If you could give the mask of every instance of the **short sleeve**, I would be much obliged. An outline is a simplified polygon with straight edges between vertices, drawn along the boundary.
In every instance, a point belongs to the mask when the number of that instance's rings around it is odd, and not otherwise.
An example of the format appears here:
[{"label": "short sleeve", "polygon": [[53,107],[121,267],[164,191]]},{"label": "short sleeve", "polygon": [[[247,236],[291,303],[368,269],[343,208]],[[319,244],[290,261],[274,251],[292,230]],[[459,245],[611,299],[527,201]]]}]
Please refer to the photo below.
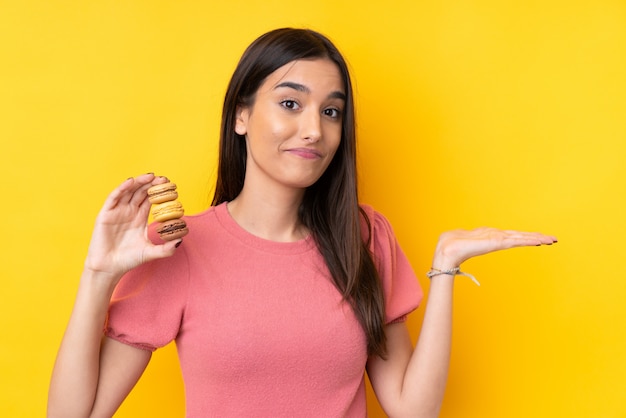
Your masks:
[{"label": "short sleeve", "polygon": [[110,305],[104,331],[106,336],[135,347],[152,351],[164,346],[175,339],[178,334],[188,296],[188,288],[189,284],[187,259],[183,245],[173,256],[148,262],[130,271],[122,277],[113,294]]},{"label": "short sleeve", "polygon": [[365,227],[370,231],[368,235],[364,230],[364,238],[369,240],[369,249],[373,256],[382,284],[385,298],[386,324],[405,320],[406,316],[418,307],[423,297],[423,292],[412,267],[398,243],[392,228],[387,219],[368,205],[360,205],[369,221],[364,223]]}]

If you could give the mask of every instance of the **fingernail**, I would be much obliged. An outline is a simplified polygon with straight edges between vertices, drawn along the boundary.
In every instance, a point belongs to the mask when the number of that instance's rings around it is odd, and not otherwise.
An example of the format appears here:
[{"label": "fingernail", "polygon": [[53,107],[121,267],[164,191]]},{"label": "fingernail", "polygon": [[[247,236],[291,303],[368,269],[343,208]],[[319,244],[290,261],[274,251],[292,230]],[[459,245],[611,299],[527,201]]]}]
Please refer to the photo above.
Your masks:
[{"label": "fingernail", "polygon": [[182,239],[175,244],[175,248],[178,248],[182,243]]}]

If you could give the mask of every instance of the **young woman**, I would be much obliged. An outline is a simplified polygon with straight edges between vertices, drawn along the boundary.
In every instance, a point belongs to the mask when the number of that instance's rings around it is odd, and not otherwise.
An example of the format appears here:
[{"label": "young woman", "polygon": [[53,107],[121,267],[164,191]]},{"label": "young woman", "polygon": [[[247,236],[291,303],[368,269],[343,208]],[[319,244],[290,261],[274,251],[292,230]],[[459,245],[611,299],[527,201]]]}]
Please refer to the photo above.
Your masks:
[{"label": "young woman", "polygon": [[488,229],[442,233],[434,254],[430,295],[418,343],[414,349],[403,318],[418,306],[423,293],[385,218],[370,207],[359,204],[356,183],[356,150],[353,93],[346,63],[331,42],[317,32],[299,29],[279,29],[261,36],[246,50],[230,82],[224,103],[218,180],[212,208],[186,219],[190,232],[183,240],[161,243],[147,222],[150,205],[145,190],[168,179],[148,174],[128,179],[110,194],[97,218],[75,304],[52,374],[48,412],[49,417],[111,417],[138,380],[155,349],[176,340],[185,384],[188,417],[366,417],[364,375],[367,371],[380,403],[390,417],[437,417],[444,391],[449,360],[452,298],[455,269],[470,257],[517,246],[552,244],[556,238],[542,234]]}]

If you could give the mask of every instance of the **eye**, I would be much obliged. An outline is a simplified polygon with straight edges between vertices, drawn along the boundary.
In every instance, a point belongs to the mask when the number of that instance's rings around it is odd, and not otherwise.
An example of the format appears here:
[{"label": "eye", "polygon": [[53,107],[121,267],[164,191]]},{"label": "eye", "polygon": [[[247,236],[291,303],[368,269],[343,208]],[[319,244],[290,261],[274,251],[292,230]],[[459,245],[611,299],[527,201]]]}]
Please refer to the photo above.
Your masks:
[{"label": "eye", "polygon": [[299,105],[295,100],[287,99],[280,102],[281,106],[282,106],[287,109],[291,110],[295,110],[299,109]]},{"label": "eye", "polygon": [[323,114],[333,119],[337,119],[341,117],[342,114],[340,109],[334,108],[328,108],[323,110]]}]

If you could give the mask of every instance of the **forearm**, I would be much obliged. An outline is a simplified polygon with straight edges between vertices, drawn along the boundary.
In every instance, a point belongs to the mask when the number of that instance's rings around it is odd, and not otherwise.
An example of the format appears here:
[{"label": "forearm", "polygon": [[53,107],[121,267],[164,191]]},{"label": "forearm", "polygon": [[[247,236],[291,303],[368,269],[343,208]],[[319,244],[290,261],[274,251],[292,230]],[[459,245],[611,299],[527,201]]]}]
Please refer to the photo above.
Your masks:
[{"label": "forearm", "polygon": [[[432,277],[425,315],[417,346],[413,349],[405,326],[399,327],[393,324],[387,326],[388,341],[387,346],[390,352],[386,360],[376,357],[371,358],[368,363],[368,371],[372,384],[381,403],[391,417],[434,417],[438,416],[445,389],[449,364],[452,323],[452,306],[454,277],[447,274],[441,274]],[[470,258],[501,250],[517,247],[528,246],[549,245],[557,242],[555,237],[538,233],[488,228],[478,228],[470,231],[462,230],[449,231],[441,235],[435,250],[432,267],[440,272],[452,271]]]},{"label": "forearm", "polygon": [[85,270],[82,275],[74,307],[58,353],[52,375],[49,393],[48,406],[48,417],[61,417],[88,417],[93,406],[98,384],[101,340],[103,335],[103,326],[106,319],[107,310],[114,286],[110,280],[103,280],[90,270]]},{"label": "forearm", "polygon": [[430,417],[438,416],[445,390],[450,358],[452,323],[452,306],[454,278],[450,276],[433,277],[431,284],[427,305],[420,335],[407,367],[402,386],[401,403],[408,406],[403,410],[412,411],[411,416]]}]

